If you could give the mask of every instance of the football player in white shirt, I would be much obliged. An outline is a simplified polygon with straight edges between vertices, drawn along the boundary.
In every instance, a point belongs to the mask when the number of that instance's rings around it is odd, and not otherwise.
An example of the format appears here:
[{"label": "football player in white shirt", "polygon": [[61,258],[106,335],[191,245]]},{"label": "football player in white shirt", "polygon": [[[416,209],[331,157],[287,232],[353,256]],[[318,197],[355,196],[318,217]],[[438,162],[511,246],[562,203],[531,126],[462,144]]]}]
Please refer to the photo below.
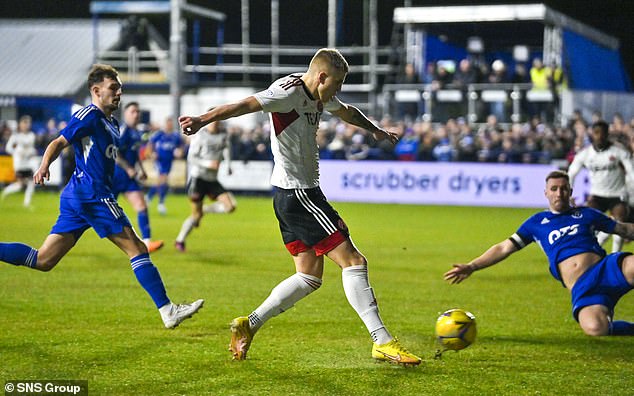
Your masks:
[{"label": "football player in white shirt", "polygon": [[25,188],[25,193],[23,205],[28,208],[30,205],[35,186],[32,179],[33,175],[33,168],[30,160],[38,153],[35,147],[36,136],[31,130],[32,120],[30,116],[25,115],[19,118],[18,131],[12,134],[7,142],[6,147],[7,152],[12,155],[13,165],[16,181],[5,188],[2,192],[1,196],[3,200],[7,195],[18,192]]},{"label": "football player in white shirt", "polygon": [[[574,187],[574,180],[583,166],[588,170],[590,178],[590,194],[587,201],[587,206],[603,211],[609,210],[612,217],[621,222],[626,221],[628,213],[626,181],[626,175],[634,175],[634,170],[631,153],[620,145],[611,143],[608,138],[609,126],[605,121],[600,120],[593,124],[591,133],[592,143],[577,153],[568,170],[572,186]],[[622,237],[613,234],[612,252],[617,252],[621,250],[623,243]],[[603,244],[609,235],[602,232],[599,236],[599,243]]]},{"label": "football player in white shirt", "polygon": [[290,75],[277,80],[267,89],[237,102],[219,106],[200,116],[180,116],[179,121],[184,134],[191,135],[209,123],[259,111],[269,112],[271,125],[271,146],[274,157],[274,166],[271,182],[275,188],[274,207],[284,242],[294,260],[296,272],[275,287],[268,298],[247,317],[238,317],[232,321],[230,349],[235,360],[245,359],[253,337],[264,322],[292,307],[297,302],[321,286],[325,255],[342,268],[343,287],[347,298],[369,331],[373,340],[372,358],[405,365],[418,365],[422,360],[408,351],[388,332],[379,314],[378,306],[368,279],[367,260],[352,242],[344,221],[327,201],[319,187],[318,147],[316,141],[316,133],[323,110],[327,110],[344,121],[370,131],[377,140],[389,139],[394,144],[398,139],[396,135],[377,126],[355,107],[340,101],[334,96],[341,88],[349,69],[347,62],[337,49],[324,49],[317,50],[306,73]]},{"label": "football player in white shirt", "polygon": [[[182,252],[186,251],[185,242],[186,238],[193,229],[199,227],[201,220],[205,213],[233,213],[237,204],[235,198],[231,192],[225,190],[218,180],[218,173],[220,164],[225,158],[225,151],[227,155],[228,171],[231,175],[230,160],[230,145],[227,132],[220,122],[214,122],[197,134],[193,135],[191,139],[187,159],[188,171],[187,192],[191,205],[191,215],[183,223],[175,242],[176,249]],[[203,206],[203,201],[206,196],[216,202]]]}]

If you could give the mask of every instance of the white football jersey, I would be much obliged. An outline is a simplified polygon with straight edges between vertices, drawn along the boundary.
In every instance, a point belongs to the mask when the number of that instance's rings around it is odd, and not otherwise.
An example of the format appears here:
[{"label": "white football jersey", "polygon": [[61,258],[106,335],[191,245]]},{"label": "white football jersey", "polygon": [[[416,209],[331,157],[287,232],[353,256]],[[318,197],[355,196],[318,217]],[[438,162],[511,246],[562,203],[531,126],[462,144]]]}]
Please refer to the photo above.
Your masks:
[{"label": "white football jersey", "polygon": [[6,151],[12,155],[14,171],[32,170],[30,159],[37,154],[35,147],[35,141],[36,137],[33,132],[21,133],[23,132],[15,132],[10,137],[6,145]]},{"label": "white football jersey", "polygon": [[611,144],[608,148],[598,152],[593,145],[589,145],[577,153],[569,168],[569,174],[571,183],[574,187],[574,179],[583,166],[588,170],[590,179],[590,194],[601,197],[626,197],[626,187],[625,182],[626,174],[630,175],[634,174],[631,154],[620,145]]},{"label": "white football jersey", "polygon": [[220,163],[224,157],[223,152],[228,146],[228,136],[226,132],[213,134],[209,133],[205,130],[203,130],[191,137],[187,160],[189,177],[199,178],[208,181],[217,181],[218,170],[213,163]]},{"label": "white football jersey", "polygon": [[314,99],[308,91],[301,79],[301,74],[285,76],[277,80],[266,90],[253,94],[262,106],[264,112],[270,113],[271,133],[271,147],[274,158],[274,166],[270,184],[284,189],[311,188],[319,186],[319,155],[316,135],[323,110],[335,111],[341,108],[341,102],[335,97],[326,103]]}]

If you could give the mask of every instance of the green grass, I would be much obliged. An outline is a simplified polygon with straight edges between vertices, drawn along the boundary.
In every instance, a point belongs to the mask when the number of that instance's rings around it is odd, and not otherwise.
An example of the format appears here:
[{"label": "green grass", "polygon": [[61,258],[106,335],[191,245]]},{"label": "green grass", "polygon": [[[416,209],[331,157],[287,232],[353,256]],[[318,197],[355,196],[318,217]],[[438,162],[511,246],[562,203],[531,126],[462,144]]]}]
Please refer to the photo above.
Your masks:
[{"label": "green grass", "polygon": [[[363,325],[345,299],[337,266],[327,261],[323,287],[288,312],[267,322],[255,339],[246,362],[231,362],[227,347],[229,339],[228,324],[233,317],[250,313],[268,294],[270,289],[293,272],[292,262],[281,242],[270,199],[239,197],[238,211],[232,215],[208,215],[188,239],[188,253],[180,254],[171,245],[189,209],[185,196],[168,197],[169,215],[161,217],[151,208],[154,237],[166,239],[166,247],[152,256],[160,270],[171,298],[176,302],[205,298],[205,309],[174,331],[165,330],[150,299],[137,283],[124,254],[90,229],[53,272],[43,273],[0,263],[0,382],[15,379],[88,379],[90,395],[311,395],[581,395],[631,395],[634,391],[634,337],[587,338],[570,315],[569,293],[549,276],[545,256],[535,244],[494,268],[480,272],[461,285],[448,285],[441,276],[453,263],[467,261],[492,244],[511,234],[532,209],[507,209],[340,203],[334,205],[345,219],[359,248],[369,259],[371,281],[380,304],[382,316],[390,331],[425,360],[418,368],[405,368],[374,362],[370,357],[371,341]],[[0,240],[40,245],[57,216],[58,194],[37,192],[32,211],[21,208],[21,196],[15,194],[0,204]],[[436,348],[433,334],[435,319],[441,311],[456,307],[467,309],[477,316],[478,336],[475,344],[457,353],[446,353],[441,360],[433,360]],[[634,320],[634,295],[626,295],[617,306],[616,318]],[[124,202],[126,213],[133,213]]]}]

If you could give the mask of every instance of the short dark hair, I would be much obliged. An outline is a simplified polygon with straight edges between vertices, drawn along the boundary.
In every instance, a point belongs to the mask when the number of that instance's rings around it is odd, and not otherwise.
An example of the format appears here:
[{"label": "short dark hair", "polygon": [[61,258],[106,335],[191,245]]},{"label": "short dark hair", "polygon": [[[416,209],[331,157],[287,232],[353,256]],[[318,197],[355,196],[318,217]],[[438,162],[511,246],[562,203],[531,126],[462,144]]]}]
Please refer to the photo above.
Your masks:
[{"label": "short dark hair", "polygon": [[567,172],[562,170],[557,170],[550,172],[547,176],[545,180],[547,182],[551,179],[557,179],[562,178],[566,179],[566,181],[570,182],[569,176]]},{"label": "short dark hair", "polygon": [[89,88],[104,81],[104,79],[109,78],[113,80],[116,80],[118,76],[118,72],[113,66],[104,64],[93,64],[89,72],[87,80]]},{"label": "short dark hair", "polygon": [[128,108],[133,106],[140,107],[139,103],[135,101],[133,101],[128,103],[124,106],[124,110],[127,110]]},{"label": "short dark hair", "polygon": [[592,128],[594,129],[595,127],[600,128],[602,133],[607,134],[608,134],[609,130],[609,126],[607,122],[603,120],[599,120],[592,124]]}]

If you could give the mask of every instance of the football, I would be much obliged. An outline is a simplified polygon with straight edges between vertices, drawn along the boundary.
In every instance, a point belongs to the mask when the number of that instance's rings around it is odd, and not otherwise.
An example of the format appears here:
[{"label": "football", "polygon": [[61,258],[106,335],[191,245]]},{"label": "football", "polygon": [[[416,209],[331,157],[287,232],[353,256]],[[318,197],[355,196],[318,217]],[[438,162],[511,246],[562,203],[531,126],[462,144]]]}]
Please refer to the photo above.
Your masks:
[{"label": "football", "polygon": [[474,342],[476,337],[476,320],[474,315],[467,311],[460,309],[452,309],[443,313],[438,317],[435,328],[437,340],[441,347],[445,350],[453,350],[457,351],[466,348]]}]

